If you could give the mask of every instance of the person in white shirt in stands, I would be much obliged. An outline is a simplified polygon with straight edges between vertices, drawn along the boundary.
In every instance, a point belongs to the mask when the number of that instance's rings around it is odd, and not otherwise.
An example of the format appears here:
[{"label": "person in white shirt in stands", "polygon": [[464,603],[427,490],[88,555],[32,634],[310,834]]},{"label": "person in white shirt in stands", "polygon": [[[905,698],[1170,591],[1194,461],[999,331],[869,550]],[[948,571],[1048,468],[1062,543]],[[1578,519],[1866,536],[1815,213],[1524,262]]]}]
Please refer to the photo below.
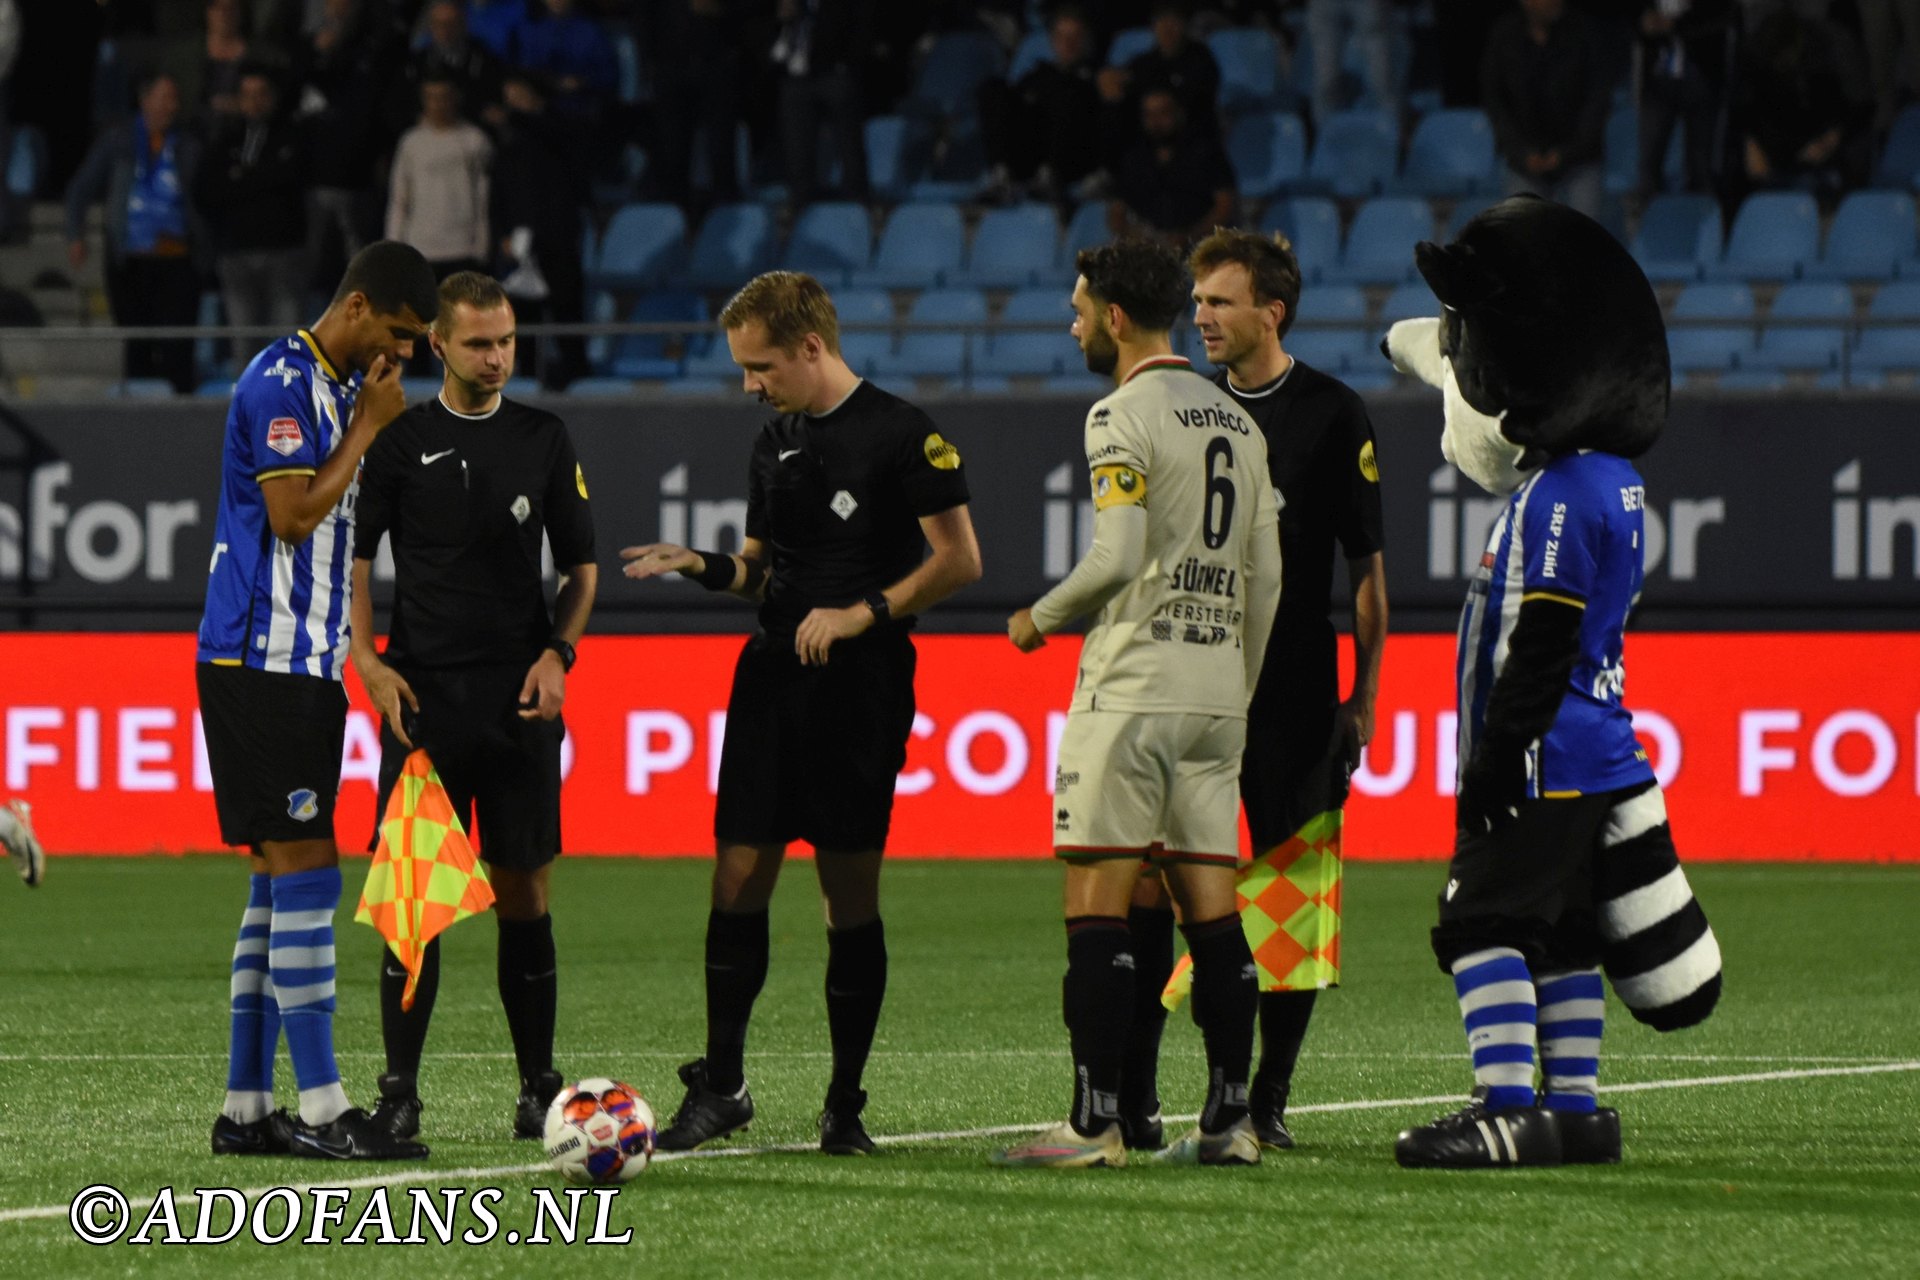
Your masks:
[{"label": "person in white shirt in stands", "polygon": [[492,146],[482,129],[461,116],[460,90],[452,80],[437,76],[423,81],[421,122],[403,134],[395,151],[386,220],[386,238],[413,245],[428,260],[439,280],[461,270],[485,271],[489,249],[489,201]]}]

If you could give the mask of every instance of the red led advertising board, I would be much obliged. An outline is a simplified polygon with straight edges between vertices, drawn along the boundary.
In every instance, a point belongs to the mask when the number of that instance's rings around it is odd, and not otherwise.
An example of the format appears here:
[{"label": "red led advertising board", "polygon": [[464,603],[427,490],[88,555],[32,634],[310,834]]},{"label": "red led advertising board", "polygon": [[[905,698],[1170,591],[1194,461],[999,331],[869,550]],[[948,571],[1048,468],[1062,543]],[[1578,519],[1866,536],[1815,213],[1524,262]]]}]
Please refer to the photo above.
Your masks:
[{"label": "red led advertising board", "polygon": [[[1639,634],[1628,639],[1626,699],[1667,792],[1682,856],[1703,859],[1920,859],[1920,634]],[[30,800],[42,839],[53,853],[176,852],[220,847],[195,704],[191,635],[15,634],[0,637],[0,797]],[[590,637],[569,680],[564,831],[570,853],[693,854],[711,849],[712,793],[738,636]],[[1027,657],[996,636],[919,636],[918,718],[899,788],[890,852],[904,856],[1043,856],[1051,836],[1049,789],[1078,644],[1064,638]],[[1450,850],[1454,738],[1451,636],[1408,635],[1388,642],[1375,737],[1348,808],[1346,850],[1358,858],[1436,858]],[[347,677],[353,699],[336,832],[344,848],[363,848],[372,829],[379,738],[356,679]]]}]

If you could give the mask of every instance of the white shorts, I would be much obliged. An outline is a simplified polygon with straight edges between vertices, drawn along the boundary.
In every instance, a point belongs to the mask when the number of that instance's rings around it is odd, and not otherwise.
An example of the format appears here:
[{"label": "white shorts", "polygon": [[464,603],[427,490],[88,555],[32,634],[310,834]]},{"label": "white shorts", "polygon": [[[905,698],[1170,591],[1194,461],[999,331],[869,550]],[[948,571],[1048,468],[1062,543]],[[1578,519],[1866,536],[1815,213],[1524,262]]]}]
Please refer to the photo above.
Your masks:
[{"label": "white shorts", "polygon": [[1069,714],[1059,750],[1054,807],[1054,849],[1056,857],[1073,861],[1127,857],[1236,866],[1239,859],[1239,776],[1245,739],[1245,720],[1213,715],[1075,710]]}]

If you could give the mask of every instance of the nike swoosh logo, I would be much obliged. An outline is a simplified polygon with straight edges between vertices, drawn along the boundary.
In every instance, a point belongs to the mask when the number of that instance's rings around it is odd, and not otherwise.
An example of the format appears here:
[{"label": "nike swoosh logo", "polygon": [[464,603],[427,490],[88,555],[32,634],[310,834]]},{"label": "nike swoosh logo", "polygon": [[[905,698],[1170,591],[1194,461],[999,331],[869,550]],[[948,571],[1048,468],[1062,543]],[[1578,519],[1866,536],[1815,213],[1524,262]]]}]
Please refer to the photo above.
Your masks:
[{"label": "nike swoosh logo", "polygon": [[311,1130],[300,1130],[291,1135],[290,1147],[306,1147],[328,1159],[345,1160],[353,1158],[356,1147],[350,1138],[330,1138]]},{"label": "nike swoosh logo", "polygon": [[789,450],[780,451],[778,455],[778,460],[783,462],[788,459],[801,453],[801,449],[793,449]]},{"label": "nike swoosh logo", "polygon": [[429,465],[441,458],[448,456],[454,452],[453,448],[429,455],[423,452],[421,456],[421,461],[423,465]]}]

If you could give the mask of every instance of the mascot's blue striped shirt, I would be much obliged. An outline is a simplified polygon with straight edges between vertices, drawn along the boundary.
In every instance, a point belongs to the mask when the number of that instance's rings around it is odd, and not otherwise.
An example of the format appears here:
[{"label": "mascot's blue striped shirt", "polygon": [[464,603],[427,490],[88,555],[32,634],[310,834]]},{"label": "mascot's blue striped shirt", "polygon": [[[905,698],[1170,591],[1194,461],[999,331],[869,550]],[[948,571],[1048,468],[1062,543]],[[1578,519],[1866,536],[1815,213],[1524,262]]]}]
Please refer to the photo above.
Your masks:
[{"label": "mascot's blue striped shirt", "polygon": [[1559,456],[1525,481],[1496,521],[1462,615],[1457,652],[1460,721],[1458,760],[1469,761],[1484,724],[1489,693],[1507,658],[1508,645],[1524,599],[1548,598],[1583,609],[1578,656],[1556,718],[1548,732],[1528,750],[1529,796],[1552,798],[1612,790],[1652,780],[1653,773],[1624,706],[1623,636],[1627,617],[1643,586],[1644,484],[1633,464],[1618,455],[1585,451]]},{"label": "mascot's blue striped shirt", "polygon": [[276,539],[269,524],[261,482],[278,476],[313,475],[345,434],[359,377],[342,378],[305,330],[261,350],[238,379],[227,422],[213,556],[196,660],[258,668],[266,671],[341,679],[349,641],[349,598],[353,511],[358,493],[357,478],[310,537],[296,546]]}]

